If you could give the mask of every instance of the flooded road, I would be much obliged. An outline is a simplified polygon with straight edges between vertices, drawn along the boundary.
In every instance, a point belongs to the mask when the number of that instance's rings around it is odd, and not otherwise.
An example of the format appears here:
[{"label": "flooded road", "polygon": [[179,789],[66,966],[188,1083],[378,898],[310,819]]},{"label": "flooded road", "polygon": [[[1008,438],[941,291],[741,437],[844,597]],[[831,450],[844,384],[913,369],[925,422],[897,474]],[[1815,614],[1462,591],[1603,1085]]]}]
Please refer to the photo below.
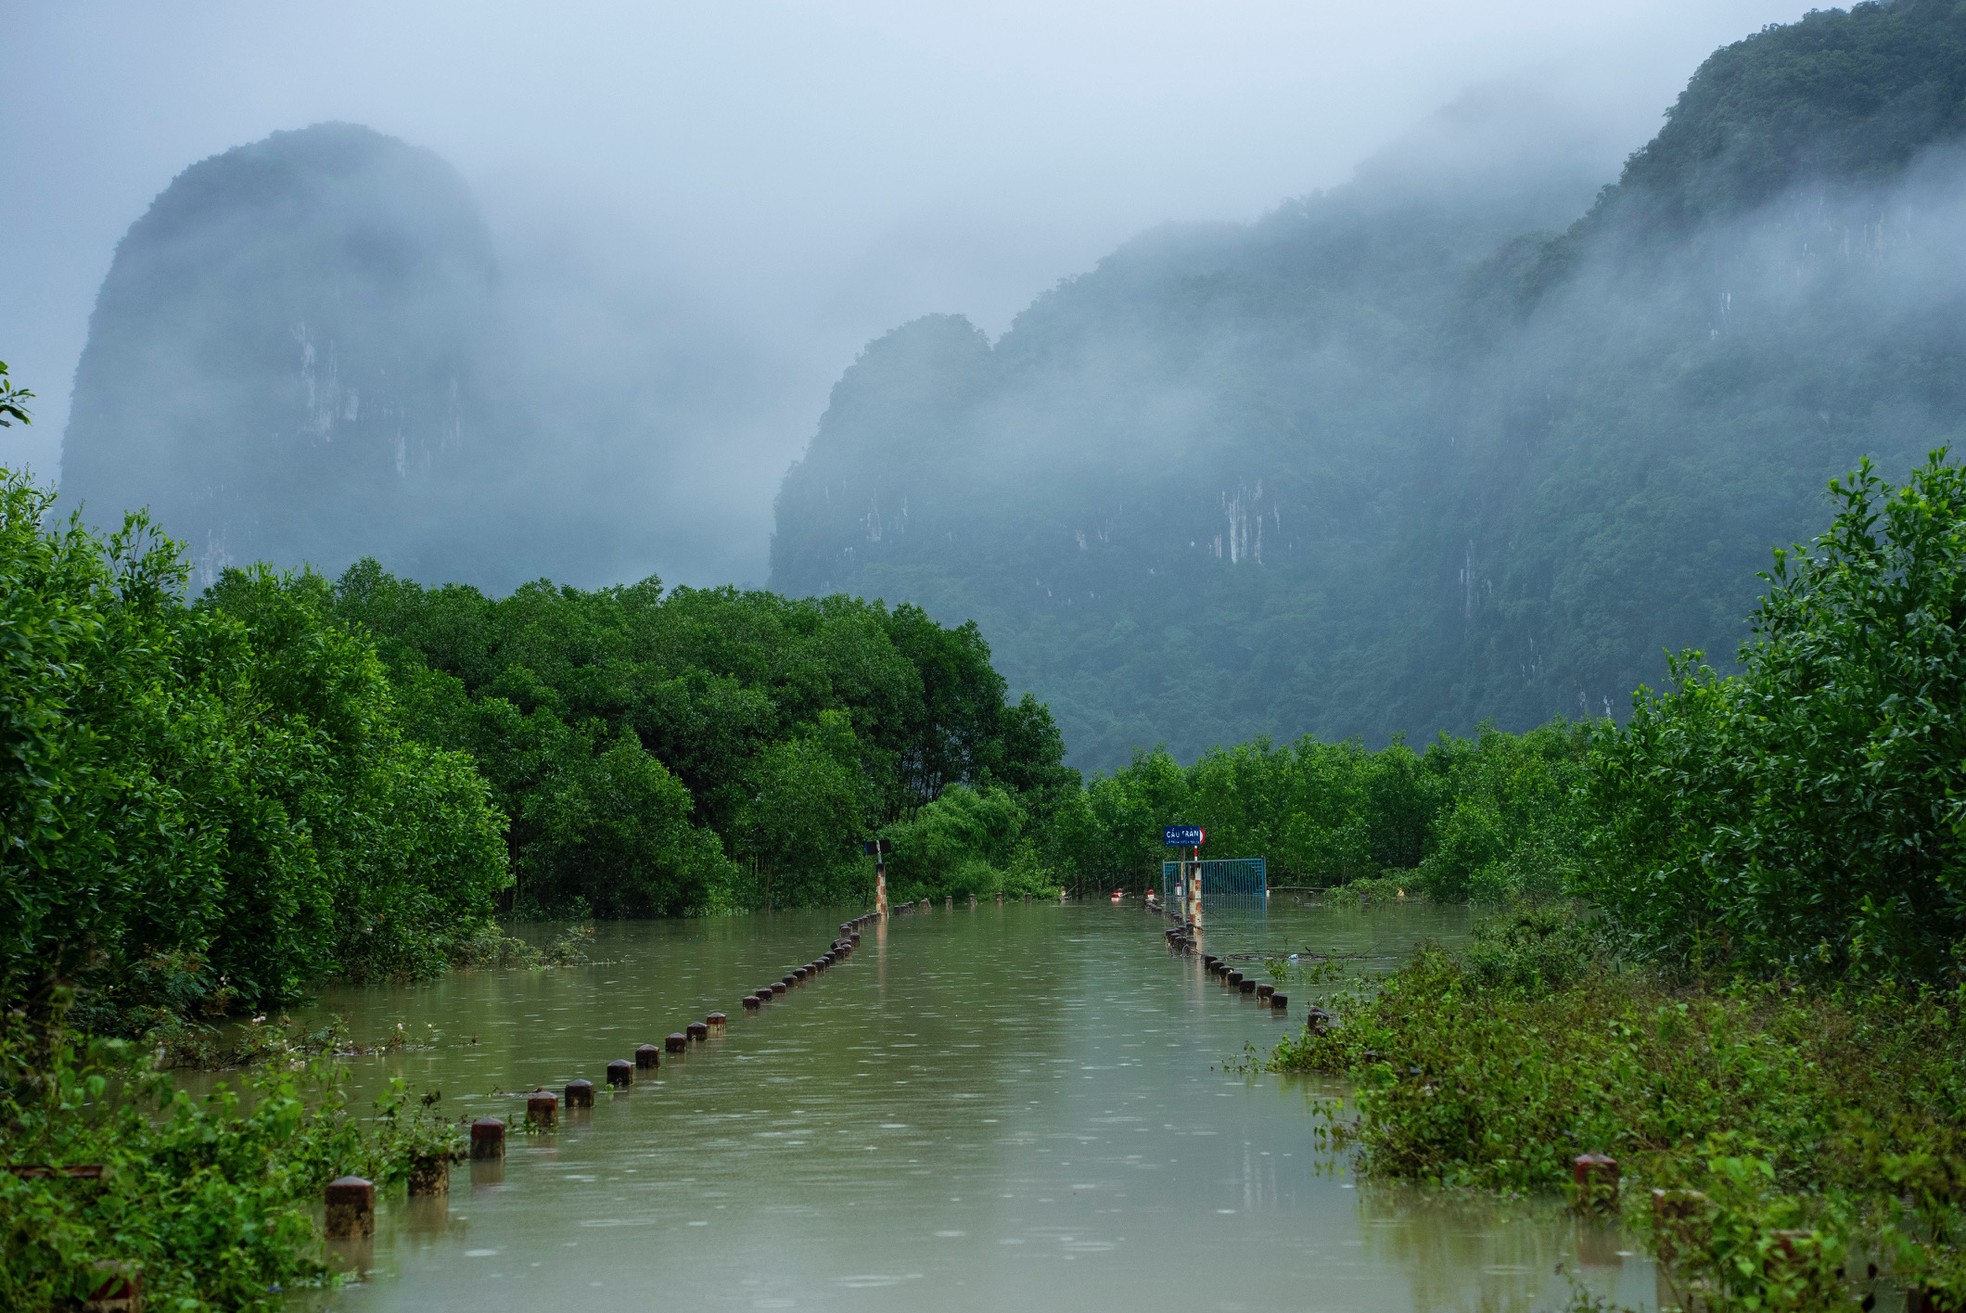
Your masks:
[{"label": "flooded road", "polygon": [[[448,1114],[505,1116],[515,1127],[503,1169],[457,1167],[448,1204],[383,1203],[368,1281],[318,1301],[346,1313],[434,1309],[513,1310],[578,1301],[589,1306],[828,1310],[1277,1309],[1380,1311],[1563,1308],[1571,1290],[1559,1263],[1632,1306],[1649,1305],[1651,1268],[1547,1203],[1505,1205],[1359,1185],[1320,1144],[1316,1086],[1238,1070],[1248,1045],[1264,1051],[1305,1013],[1299,985],[1285,1019],[1203,977],[1198,960],[1170,957],[1156,916],[1100,905],[935,908],[865,932],[860,952],[757,1014],[740,1010],[740,997],[821,953],[841,913],[600,925],[588,965],[544,971],[468,971],[416,989],[339,992],[320,1001],[363,1040],[401,1027],[427,1046],[350,1062],[364,1098],[397,1073],[415,1090],[441,1089]],[[1212,916],[1209,950],[1364,954],[1363,969],[1390,967],[1422,939],[1463,934],[1466,910],[1400,906],[1364,910],[1278,907],[1267,916]],[[537,1139],[516,1133],[524,1101],[501,1093],[602,1078],[605,1065],[717,1009],[730,1015],[729,1033],[664,1060],[660,1071]]]}]

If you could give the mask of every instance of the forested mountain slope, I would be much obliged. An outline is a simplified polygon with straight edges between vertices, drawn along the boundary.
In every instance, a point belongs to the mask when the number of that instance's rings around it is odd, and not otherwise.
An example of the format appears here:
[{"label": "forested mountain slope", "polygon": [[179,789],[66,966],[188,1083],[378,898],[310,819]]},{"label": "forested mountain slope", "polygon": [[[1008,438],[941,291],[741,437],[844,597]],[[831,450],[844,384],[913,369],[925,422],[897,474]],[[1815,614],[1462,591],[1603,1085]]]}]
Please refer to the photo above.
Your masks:
[{"label": "forested mountain slope", "polygon": [[1731,652],[1770,546],[1805,536],[1823,517],[1823,484],[1867,453],[1898,474],[1960,429],[1965,192],[1957,143],[1966,96],[1966,3],[1910,1],[1816,14],[1721,49],[1700,68],[1658,134],[1596,198],[1571,164],[1540,166],[1505,113],[1464,105],[1425,140],[1372,163],[1348,186],[1286,206],[1254,224],[1151,232],[1039,299],[995,345],[958,317],[929,317],[876,341],[840,382],[804,459],[788,473],[778,500],[772,586],[918,601],[943,620],[979,619],[1009,679],[1050,701],[1079,763],[1107,766],[1158,740],[1183,753],[1260,734],[1385,737],[1622,709],[1632,686],[1661,677],[1666,647]]},{"label": "forested mountain slope", "polygon": [[63,458],[63,493],[102,524],[144,505],[184,538],[203,580],[228,564],[261,560],[339,565],[365,549],[438,571],[449,562],[441,543],[461,537],[455,521],[470,506],[469,473],[487,460],[483,333],[497,278],[488,236],[462,180],[438,157],[354,124],[323,124],[228,151],[184,170],[124,237],[101,291],[78,372]]}]

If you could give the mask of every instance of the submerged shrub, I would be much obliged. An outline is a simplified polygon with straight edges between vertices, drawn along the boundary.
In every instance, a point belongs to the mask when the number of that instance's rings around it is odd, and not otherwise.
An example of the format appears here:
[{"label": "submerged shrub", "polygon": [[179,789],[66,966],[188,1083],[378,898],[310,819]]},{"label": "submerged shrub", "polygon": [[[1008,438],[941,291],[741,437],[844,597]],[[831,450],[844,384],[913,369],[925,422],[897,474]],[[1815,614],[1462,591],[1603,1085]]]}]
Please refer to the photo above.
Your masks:
[{"label": "submerged shrub", "polygon": [[[1377,987],[1356,988],[1330,1005],[1339,1022],[1285,1039],[1270,1057],[1273,1069],[1331,1074],[1351,1080],[1356,1121],[1344,1128],[1366,1173],[1444,1185],[1555,1192],[1567,1188],[1575,1155],[1606,1152],[1622,1163],[1627,1218],[1723,1308],[1848,1308],[1862,1296],[1862,1271],[1824,1279],[1859,1249],[1888,1265],[1896,1279],[1946,1284],[1966,1272],[1959,1247],[1966,1185],[1966,995],[1896,985],[1828,993],[1746,981],[1682,986],[1605,958],[1590,930],[1546,910],[1491,921],[1463,955],[1429,947]],[[1696,1226],[1655,1219],[1650,1190],[1683,1191]]]},{"label": "submerged shrub", "polygon": [[413,1155],[455,1153],[458,1131],[411,1104],[397,1082],[371,1118],[359,1118],[348,1108],[338,1065],[322,1057],[264,1065],[198,1101],[114,1042],[80,1041],[64,1031],[36,1032],[16,1017],[0,1025],[0,1151],[10,1163],[51,1167],[101,1166],[100,1180],[0,1172],[0,1307],[11,1309],[77,1308],[100,1277],[96,1262],[124,1263],[141,1271],[146,1305],[181,1310],[275,1310],[285,1306],[284,1290],[324,1281],[329,1273],[312,1214],[324,1183],[341,1174],[358,1173],[385,1187],[405,1179]]}]

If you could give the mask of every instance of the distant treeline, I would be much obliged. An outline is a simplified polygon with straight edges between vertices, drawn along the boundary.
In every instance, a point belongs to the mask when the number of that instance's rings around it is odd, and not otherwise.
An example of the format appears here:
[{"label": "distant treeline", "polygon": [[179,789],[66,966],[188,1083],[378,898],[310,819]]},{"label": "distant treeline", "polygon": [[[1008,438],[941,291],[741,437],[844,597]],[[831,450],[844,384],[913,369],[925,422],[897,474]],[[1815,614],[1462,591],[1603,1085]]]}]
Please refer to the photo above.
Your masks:
[{"label": "distant treeline", "polygon": [[1085,887],[1137,887],[1162,861],[1161,825],[1200,822],[1208,832],[1205,856],[1265,856],[1271,884],[1325,886],[1384,876],[1441,901],[1559,895],[1576,869],[1578,816],[1571,795],[1582,779],[1591,727],[1558,723],[1520,735],[1484,730],[1472,740],[1443,735],[1421,753],[1399,742],[1375,753],[1354,742],[1331,744],[1308,738],[1280,749],[1264,741],[1210,752],[1184,769],[1163,749],[1140,754],[1120,772],[1094,778],[1060,809],[1054,832],[1057,857]]}]

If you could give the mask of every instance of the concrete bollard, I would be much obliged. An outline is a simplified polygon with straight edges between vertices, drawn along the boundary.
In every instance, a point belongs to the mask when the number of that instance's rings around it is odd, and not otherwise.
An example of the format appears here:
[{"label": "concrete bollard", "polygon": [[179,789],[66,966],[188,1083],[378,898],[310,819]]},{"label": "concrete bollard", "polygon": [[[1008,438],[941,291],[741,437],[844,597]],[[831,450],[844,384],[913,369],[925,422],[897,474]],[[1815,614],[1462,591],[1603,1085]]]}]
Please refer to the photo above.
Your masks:
[{"label": "concrete bollard", "polygon": [[1216,962],[1220,960],[1217,955],[1209,954],[1204,954],[1202,960],[1205,967],[1211,968]]},{"label": "concrete bollard", "polygon": [[1233,986],[1239,986],[1243,980],[1243,974],[1238,970],[1229,970],[1226,974],[1227,983]]},{"label": "concrete bollard", "polygon": [[741,1001],[742,1007],[746,1010],[758,1010],[761,1005],[758,997],[755,993],[745,995]]},{"label": "concrete bollard", "polygon": [[789,979],[798,983],[803,983],[809,979],[811,973],[808,967],[801,966],[794,969],[788,978]]},{"label": "concrete bollard", "polygon": [[721,1012],[711,1012],[706,1018],[706,1024],[711,1035],[723,1035],[727,1028],[727,1015]]},{"label": "concrete bollard", "polygon": [[558,1096],[543,1090],[537,1090],[528,1095],[527,1104],[527,1118],[540,1130],[551,1130],[557,1126],[558,1116]]},{"label": "concrete bollard", "polygon": [[1033,894],[1026,893],[1023,897],[1023,901],[1025,905],[1031,905],[1033,902]]},{"label": "concrete bollard", "polygon": [[672,1033],[665,1038],[664,1047],[668,1053],[673,1054],[686,1052],[689,1041],[688,1036],[682,1033]]},{"label": "concrete bollard", "polygon": [[635,1049],[634,1064],[636,1068],[645,1070],[659,1068],[661,1053],[660,1049],[654,1044],[642,1044]]},{"label": "concrete bollard", "polygon": [[613,1089],[624,1090],[631,1086],[634,1078],[632,1065],[626,1060],[617,1059],[608,1063],[605,1077],[607,1085]]},{"label": "concrete bollard", "polygon": [[694,1021],[686,1024],[686,1034],[688,1042],[702,1042],[708,1039],[709,1031],[707,1022]]},{"label": "concrete bollard", "polygon": [[372,1182],[357,1176],[347,1175],[330,1182],[325,1191],[326,1213],[326,1233],[329,1239],[353,1239],[371,1237],[374,1232],[374,1204],[375,1188]]},{"label": "concrete bollard", "polygon": [[860,945],[861,935],[857,931],[850,936],[851,943],[851,947],[856,949]]},{"label": "concrete bollard", "polygon": [[945,910],[953,910],[954,904],[953,894],[945,896]]},{"label": "concrete bollard", "polygon": [[1003,906],[1004,897],[1002,891],[998,890],[995,894],[995,902],[998,907]]},{"label": "concrete bollard", "polygon": [[408,1177],[408,1192],[411,1197],[444,1195],[448,1193],[451,1159],[449,1152],[448,1153],[419,1154],[412,1157]]},{"label": "concrete bollard", "polygon": [[923,897],[918,904],[919,911],[926,912],[931,911],[931,902],[927,897]]},{"label": "concrete bollard", "polygon": [[1281,1013],[1288,1007],[1288,997],[1281,993],[1272,993],[1270,1000],[1272,1008]]},{"label": "concrete bollard", "polygon": [[496,1118],[479,1118],[472,1123],[470,1131],[470,1156],[475,1161],[488,1161],[503,1160],[505,1149],[505,1122]]},{"label": "concrete bollard", "polygon": [[1259,999],[1268,1000],[1275,992],[1274,985],[1266,983],[1257,985],[1255,992]]},{"label": "concrete bollard", "polygon": [[782,978],[781,983],[789,990],[802,982],[799,979],[795,974],[789,974]]},{"label": "concrete bollard", "polygon": [[566,1106],[569,1110],[590,1109],[594,1106],[594,1086],[589,1080],[577,1079],[567,1083],[564,1089],[564,1098]]},{"label": "concrete bollard", "polygon": [[134,1266],[110,1260],[101,1260],[92,1264],[91,1293],[82,1306],[86,1313],[141,1313],[141,1273]]},{"label": "concrete bollard", "polygon": [[1588,1153],[1575,1157],[1572,1164],[1577,1206],[1584,1210],[1596,1210],[1615,1206],[1620,1176],[1619,1163],[1607,1155]]},{"label": "concrete bollard", "polygon": [[785,995],[788,991],[789,987],[786,981],[781,980],[771,984],[768,988],[770,994],[774,997]]},{"label": "concrete bollard", "polygon": [[968,897],[968,908],[973,910],[977,907],[978,901],[975,894],[971,893]]},{"label": "concrete bollard", "polygon": [[1257,984],[1254,980],[1245,978],[1239,982],[1237,987],[1240,993],[1244,995],[1253,997],[1257,988]]}]

